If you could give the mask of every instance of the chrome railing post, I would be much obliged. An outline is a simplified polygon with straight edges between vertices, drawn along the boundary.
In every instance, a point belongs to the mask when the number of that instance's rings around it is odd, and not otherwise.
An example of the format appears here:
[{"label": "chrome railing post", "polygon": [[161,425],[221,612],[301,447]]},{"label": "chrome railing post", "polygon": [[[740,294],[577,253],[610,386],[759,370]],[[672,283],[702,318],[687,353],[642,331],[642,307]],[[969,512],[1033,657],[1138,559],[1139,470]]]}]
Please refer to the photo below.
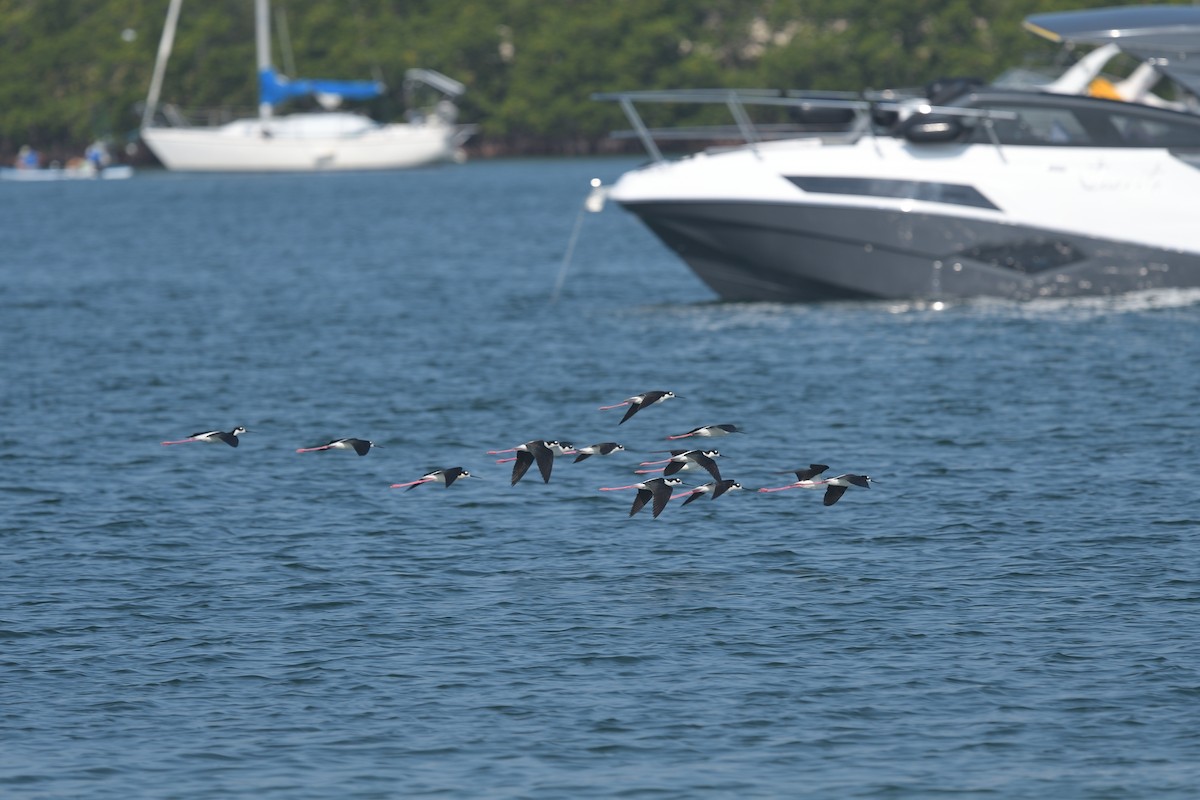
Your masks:
[{"label": "chrome railing post", "polygon": [[630,97],[623,95],[618,99],[622,109],[634,128],[648,154],[657,162],[664,161],[663,157],[653,138],[636,110]]},{"label": "chrome railing post", "polygon": [[740,100],[737,92],[732,91],[727,94],[726,103],[744,139],[757,152],[755,145],[759,142],[753,123]]},{"label": "chrome railing post", "polygon": [[983,119],[983,123],[989,138],[995,147],[1001,161],[1007,163],[1002,145],[994,129],[994,122],[991,115],[986,115]]}]

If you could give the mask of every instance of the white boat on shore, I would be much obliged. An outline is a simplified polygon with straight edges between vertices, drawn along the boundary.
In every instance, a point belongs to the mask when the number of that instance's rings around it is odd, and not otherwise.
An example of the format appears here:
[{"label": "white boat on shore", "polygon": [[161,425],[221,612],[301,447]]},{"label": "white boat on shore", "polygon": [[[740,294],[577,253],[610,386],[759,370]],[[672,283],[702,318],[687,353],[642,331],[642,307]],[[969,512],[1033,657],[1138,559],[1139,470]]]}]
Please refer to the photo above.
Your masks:
[{"label": "white boat on shore", "polygon": [[131,178],[134,172],[133,167],[126,165],[115,165],[98,169],[90,165],[74,167],[49,167],[32,169],[8,167],[0,168],[0,180],[8,181],[37,182],[72,180],[119,180]]},{"label": "white boat on shore", "polygon": [[29,145],[21,147],[13,167],[0,167],[0,181],[41,182],[71,180],[116,180],[127,179],[133,176],[133,166],[114,164],[106,144],[102,139],[94,142],[86,149],[84,157],[70,159],[64,166],[54,162],[49,166],[41,166],[41,156]]},{"label": "white boat on shore", "polygon": [[[1117,294],[1130,291],[1200,287],[1200,233],[1193,204],[1200,195],[1200,63],[1200,6],[1130,6],[1030,16],[1025,28],[1052,40],[1097,48],[1066,73],[1039,85],[942,81],[919,93],[829,94],[721,90],[611,93],[595,97],[619,102],[653,161],[620,177],[604,194],[640,219],[724,300],[789,301],[874,298],[931,299],[989,296],[1015,299]],[[727,143],[674,161],[664,158],[657,143],[673,136],[697,139],[701,131],[653,130],[642,121],[636,103],[724,103],[737,123],[712,133]],[[747,110],[755,106],[783,107],[799,118],[823,123],[805,132],[753,125]],[[1100,78],[1105,63],[1120,52],[1142,64],[1124,79]],[[1150,91],[1162,78],[1174,84],[1173,94]]]},{"label": "white boat on shore", "polygon": [[[287,79],[273,68],[270,53],[270,17],[268,0],[256,0],[255,17],[259,91],[258,116],[211,127],[190,125],[173,106],[158,108],[163,78],[173,45],[182,0],[171,0],[141,126],[142,140],[168,169],[181,171],[290,172],[403,169],[444,161],[462,161],[462,146],[475,129],[456,123],[457,109],[452,101],[466,90],[461,83],[431,70],[408,70],[405,84],[430,86],[445,97],[430,110],[410,113],[409,122],[382,124],[363,115],[335,110],[343,99],[369,99],[381,95],[386,88],[381,82]],[[275,107],[290,98],[312,95],[328,111],[275,115]],[[158,123],[160,110],[173,124]]]}]

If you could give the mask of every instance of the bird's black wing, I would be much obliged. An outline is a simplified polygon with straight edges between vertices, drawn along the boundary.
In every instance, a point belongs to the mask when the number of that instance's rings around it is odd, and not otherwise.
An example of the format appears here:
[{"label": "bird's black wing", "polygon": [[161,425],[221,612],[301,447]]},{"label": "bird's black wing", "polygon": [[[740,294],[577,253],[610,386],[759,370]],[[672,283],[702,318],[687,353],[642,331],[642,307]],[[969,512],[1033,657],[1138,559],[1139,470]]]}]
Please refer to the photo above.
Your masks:
[{"label": "bird's black wing", "polygon": [[580,452],[574,460],[574,464],[580,462],[588,458],[593,454],[589,453],[584,453]]},{"label": "bird's black wing", "polygon": [[448,487],[457,480],[457,478],[461,476],[464,471],[462,467],[455,467],[453,468],[449,468],[443,471],[445,478],[445,486]]},{"label": "bird's black wing", "polygon": [[510,485],[516,485],[528,470],[534,461],[534,455],[530,452],[518,450],[515,458]]},{"label": "bird's black wing", "polygon": [[548,483],[550,479],[554,460],[554,453],[543,442],[537,442],[530,445],[535,459],[544,483]]},{"label": "bird's black wing", "polygon": [[689,494],[689,495],[683,502],[680,506],[685,506],[690,503],[707,493],[699,490],[695,490]]},{"label": "bird's black wing", "polygon": [[358,456],[365,456],[371,448],[371,442],[359,439],[346,439],[347,443],[354,449]]},{"label": "bird's black wing", "polygon": [[696,453],[691,456],[692,460],[711,474],[715,481],[722,481],[719,469],[715,460],[701,453]]},{"label": "bird's black wing", "polygon": [[831,506],[837,502],[847,490],[846,486],[829,485],[826,490],[823,501],[825,506]]},{"label": "bird's black wing", "polygon": [[713,491],[713,500],[730,490],[736,482],[736,481],[729,479],[725,480],[721,480],[717,482]]},{"label": "bird's black wing", "polygon": [[806,481],[811,480],[825,471],[829,468],[827,465],[817,464],[811,464],[809,468],[795,471],[798,481]]},{"label": "bird's black wing", "polygon": [[673,488],[665,483],[659,483],[654,486],[652,493],[653,498],[652,515],[655,518],[660,515],[667,505],[673,493]]},{"label": "bird's black wing", "polygon": [[646,402],[645,400],[640,402],[636,401],[630,401],[630,405],[619,424],[622,424],[639,411]]},{"label": "bird's black wing", "polygon": [[631,517],[641,510],[651,498],[655,494],[649,489],[641,488],[638,492],[633,502],[629,515]]}]

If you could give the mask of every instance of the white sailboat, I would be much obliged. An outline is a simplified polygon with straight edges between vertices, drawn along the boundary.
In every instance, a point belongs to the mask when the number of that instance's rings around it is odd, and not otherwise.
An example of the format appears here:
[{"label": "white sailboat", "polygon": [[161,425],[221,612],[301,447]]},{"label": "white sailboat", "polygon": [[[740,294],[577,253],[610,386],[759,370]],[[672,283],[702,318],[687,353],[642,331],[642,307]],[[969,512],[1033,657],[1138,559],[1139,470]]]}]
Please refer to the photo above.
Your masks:
[{"label": "white sailboat", "polygon": [[[296,172],[400,169],[462,158],[461,146],[473,131],[473,126],[456,125],[457,109],[452,101],[466,90],[461,83],[431,70],[408,70],[405,83],[423,83],[446,95],[431,112],[414,116],[406,123],[381,124],[363,115],[335,110],[343,98],[367,99],[381,95],[385,87],[380,82],[289,79],[276,73],[271,61],[269,0],[255,0],[256,47],[259,85],[258,116],[211,127],[156,124],[164,72],[172,48],[182,0],[171,0],[156,60],[141,127],[142,140],[168,169],[183,171]],[[313,95],[328,111],[275,115],[275,107],[288,98]]]}]

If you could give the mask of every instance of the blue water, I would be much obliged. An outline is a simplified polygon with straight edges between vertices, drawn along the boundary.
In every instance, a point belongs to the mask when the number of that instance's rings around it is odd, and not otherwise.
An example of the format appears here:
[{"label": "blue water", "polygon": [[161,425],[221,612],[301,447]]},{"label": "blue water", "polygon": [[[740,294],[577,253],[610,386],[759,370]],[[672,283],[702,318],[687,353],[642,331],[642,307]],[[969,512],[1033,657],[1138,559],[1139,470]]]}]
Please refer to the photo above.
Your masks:
[{"label": "blue water", "polygon": [[[619,208],[583,218],[571,262],[563,261],[590,177],[611,181],[633,161],[497,161],[382,175],[208,177],[144,174],[125,182],[0,186],[0,346],[0,796],[16,798],[636,798],[811,797],[1196,798],[1200,785],[1200,293],[1032,303],[724,305]],[[751,487],[780,485],[812,461],[877,479],[826,508],[818,492],[737,493],[628,517],[632,493],[596,490],[627,484],[670,434],[721,421],[747,430],[716,441],[724,473]],[[532,473],[514,487],[487,451],[538,438],[623,442],[628,452],[577,464],[561,458],[548,485]],[[621,412],[597,408],[655,387],[682,395],[617,425]],[[249,427],[240,447],[158,444],[202,430]],[[404,491],[388,485],[458,464],[483,478]],[[349,452],[294,453],[343,435],[382,445],[362,459]]]}]

